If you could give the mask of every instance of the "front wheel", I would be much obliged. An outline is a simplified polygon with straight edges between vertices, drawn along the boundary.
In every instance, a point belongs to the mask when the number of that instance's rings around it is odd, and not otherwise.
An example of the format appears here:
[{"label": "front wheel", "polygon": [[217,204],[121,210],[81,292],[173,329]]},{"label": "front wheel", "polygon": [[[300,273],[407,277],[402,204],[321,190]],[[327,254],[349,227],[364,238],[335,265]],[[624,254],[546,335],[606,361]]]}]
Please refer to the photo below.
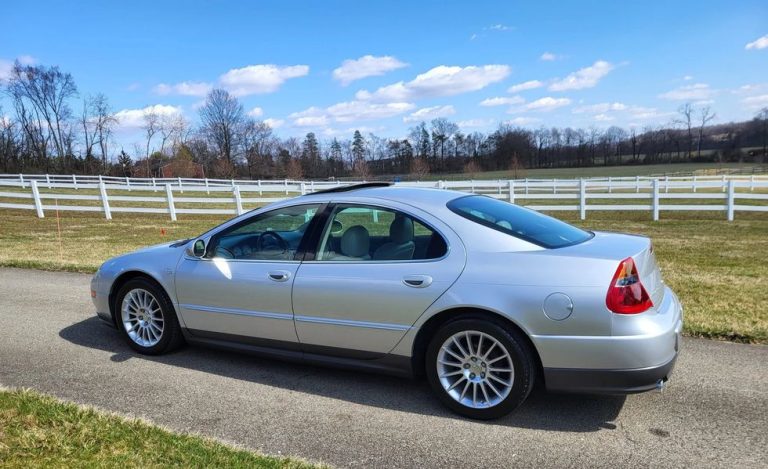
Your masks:
[{"label": "front wheel", "polygon": [[432,339],[427,350],[425,367],[428,381],[442,403],[452,410],[464,416],[477,419],[493,419],[507,414],[522,404],[533,388],[535,373],[535,365],[530,348],[521,334],[489,320],[469,318],[450,322],[439,329]]},{"label": "front wheel", "polygon": [[117,324],[121,334],[133,349],[143,354],[155,355],[171,351],[179,347],[183,342],[183,336],[171,302],[165,292],[153,282],[144,278],[137,278],[129,281],[121,287],[116,298],[115,305]]}]

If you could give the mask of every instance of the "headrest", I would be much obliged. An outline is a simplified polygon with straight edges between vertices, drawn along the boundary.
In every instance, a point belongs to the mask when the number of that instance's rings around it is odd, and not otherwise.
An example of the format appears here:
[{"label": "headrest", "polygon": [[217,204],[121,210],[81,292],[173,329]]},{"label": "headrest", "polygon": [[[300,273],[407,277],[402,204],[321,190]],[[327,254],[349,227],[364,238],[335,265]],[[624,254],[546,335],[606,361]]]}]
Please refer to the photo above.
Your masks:
[{"label": "headrest", "polygon": [[341,239],[341,251],[343,255],[351,257],[362,257],[369,254],[370,242],[369,231],[363,226],[359,225],[355,225],[346,230]]},{"label": "headrest", "polygon": [[399,216],[391,222],[389,232],[391,241],[397,244],[404,244],[412,241],[414,237],[414,227],[413,222],[409,217]]}]

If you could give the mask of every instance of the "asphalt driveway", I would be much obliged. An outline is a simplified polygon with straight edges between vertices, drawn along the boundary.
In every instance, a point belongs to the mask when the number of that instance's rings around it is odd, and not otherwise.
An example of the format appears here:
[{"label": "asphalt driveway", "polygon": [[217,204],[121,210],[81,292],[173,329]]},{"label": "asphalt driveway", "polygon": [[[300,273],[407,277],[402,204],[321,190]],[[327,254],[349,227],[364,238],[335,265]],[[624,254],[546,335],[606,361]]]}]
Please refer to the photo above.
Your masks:
[{"label": "asphalt driveway", "polygon": [[454,416],[433,400],[425,383],[367,374],[291,364],[194,347],[166,356],[149,358],[134,354],[113,329],[104,326],[94,316],[88,293],[88,275],[0,268],[0,385],[28,387],[63,398],[150,420],[176,430],[197,432],[268,453],[293,455],[340,466],[389,467],[578,467],[677,466],[764,467],[768,456],[768,348],[687,338],[667,390],[626,397],[603,397],[536,394],[514,414],[494,422],[476,422]]}]

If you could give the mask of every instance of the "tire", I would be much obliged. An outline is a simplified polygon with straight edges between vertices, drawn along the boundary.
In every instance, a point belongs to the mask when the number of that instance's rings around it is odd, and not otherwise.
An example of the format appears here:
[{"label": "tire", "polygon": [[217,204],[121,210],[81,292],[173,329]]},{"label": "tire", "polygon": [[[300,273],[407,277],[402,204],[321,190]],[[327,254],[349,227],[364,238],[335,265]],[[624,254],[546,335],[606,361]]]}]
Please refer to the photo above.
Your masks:
[{"label": "tire", "polygon": [[140,277],[129,280],[119,289],[114,306],[116,324],[121,335],[127,342],[129,346],[139,353],[149,355],[157,355],[170,352],[180,347],[184,342],[182,332],[171,301],[163,289],[155,281]]},{"label": "tire", "polygon": [[469,317],[452,321],[442,326],[433,336],[427,349],[425,368],[427,379],[433,391],[444,405],[455,412],[466,417],[485,420],[499,418],[511,412],[523,403],[534,387],[536,368],[532,350],[525,339],[519,332],[487,319]]}]

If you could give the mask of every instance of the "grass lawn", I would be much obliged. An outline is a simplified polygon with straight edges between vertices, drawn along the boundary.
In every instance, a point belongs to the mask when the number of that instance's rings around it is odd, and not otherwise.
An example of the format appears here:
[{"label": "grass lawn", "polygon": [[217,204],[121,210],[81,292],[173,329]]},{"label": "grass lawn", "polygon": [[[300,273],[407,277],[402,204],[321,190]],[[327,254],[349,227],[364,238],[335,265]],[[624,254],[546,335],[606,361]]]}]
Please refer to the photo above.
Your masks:
[{"label": "grass lawn", "polygon": [[[698,175],[715,174],[719,170],[734,169],[750,171],[754,168],[763,169],[767,166],[754,163],[680,163],[678,164],[637,165],[607,166],[602,166],[575,168],[528,169],[518,173],[518,178],[540,178],[544,179],[559,178],[565,179],[574,178],[599,177],[623,177],[661,175],[674,175],[680,173],[694,173]],[[474,179],[478,180],[487,179],[514,179],[512,171],[487,171],[470,175],[465,173],[443,174],[428,175],[425,179],[430,180],[459,180]]]},{"label": "grass lawn", "polygon": [[173,433],[139,420],[128,419],[67,403],[27,390],[0,390],[0,467],[247,467],[270,468],[303,468],[318,467],[294,459],[271,457],[228,446],[210,439],[197,436]]},{"label": "grass lawn", "polygon": [[[728,223],[723,212],[662,212],[660,222],[650,222],[650,212],[589,212],[585,222],[578,221],[576,212],[557,212],[556,216],[590,229],[644,234],[652,237],[665,280],[679,295],[685,307],[685,332],[690,335],[768,344],[768,291],[765,287],[768,277],[765,267],[768,255],[768,214],[738,212],[734,222]],[[60,221],[61,235],[59,239],[56,214],[48,212],[45,219],[38,219],[30,211],[0,210],[0,265],[70,271],[93,272],[107,258],[144,246],[198,235],[222,221],[227,217],[183,216],[175,223],[163,215],[116,214],[112,221],[107,221],[98,213],[62,212]]]}]

